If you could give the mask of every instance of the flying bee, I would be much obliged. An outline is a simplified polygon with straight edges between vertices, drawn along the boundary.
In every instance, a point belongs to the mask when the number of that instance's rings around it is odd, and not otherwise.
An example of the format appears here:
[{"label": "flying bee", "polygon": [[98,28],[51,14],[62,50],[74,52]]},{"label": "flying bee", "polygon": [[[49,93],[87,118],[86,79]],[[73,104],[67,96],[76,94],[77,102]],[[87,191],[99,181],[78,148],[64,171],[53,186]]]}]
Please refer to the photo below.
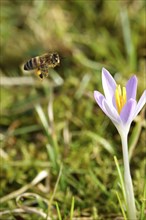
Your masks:
[{"label": "flying bee", "polygon": [[39,56],[32,58],[26,62],[24,66],[24,70],[29,70],[27,71],[31,70],[36,69],[36,73],[42,80],[44,76],[47,77],[48,75],[48,70],[49,68],[53,68],[60,64],[60,58],[58,53],[47,53],[40,56]]}]

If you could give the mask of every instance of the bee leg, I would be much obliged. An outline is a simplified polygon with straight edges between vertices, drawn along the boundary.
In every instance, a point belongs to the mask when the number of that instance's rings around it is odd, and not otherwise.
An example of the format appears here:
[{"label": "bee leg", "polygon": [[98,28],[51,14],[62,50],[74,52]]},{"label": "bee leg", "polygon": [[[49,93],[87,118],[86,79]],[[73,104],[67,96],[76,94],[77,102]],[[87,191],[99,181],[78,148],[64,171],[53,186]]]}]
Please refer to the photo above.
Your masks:
[{"label": "bee leg", "polygon": [[37,69],[36,73],[42,81],[43,78],[43,75],[40,69]]},{"label": "bee leg", "polygon": [[48,68],[47,70],[41,69],[41,72],[43,76],[47,77],[48,75]]},{"label": "bee leg", "polygon": [[44,72],[46,73],[44,74],[46,78],[47,76],[48,78],[48,70]]},{"label": "bee leg", "polygon": [[44,65],[40,68],[43,75],[43,76],[47,77],[48,75],[48,65]]}]

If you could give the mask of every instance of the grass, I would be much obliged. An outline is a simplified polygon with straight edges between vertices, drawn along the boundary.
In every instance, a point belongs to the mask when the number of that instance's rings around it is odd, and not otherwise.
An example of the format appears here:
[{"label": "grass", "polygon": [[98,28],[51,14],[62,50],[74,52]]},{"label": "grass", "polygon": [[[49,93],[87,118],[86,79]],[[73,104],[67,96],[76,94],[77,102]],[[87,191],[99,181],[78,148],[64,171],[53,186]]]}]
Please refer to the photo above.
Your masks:
[{"label": "grass", "polygon": [[[146,6],[144,1],[105,1],[92,1],[87,0],[69,1],[31,0],[27,1],[11,0],[1,0],[1,57],[0,61],[1,67],[1,95],[0,160],[1,170],[0,174],[1,180],[0,195],[1,199],[0,214],[0,219],[81,219],[116,220],[122,217],[125,210],[120,211],[123,204],[121,185],[118,174],[123,172],[122,150],[119,135],[110,121],[99,108],[95,102],[93,96],[93,90],[102,91],[101,78],[101,67],[107,68],[120,84],[124,85],[128,78],[134,73],[138,78],[138,99],[145,88],[145,24],[144,19]],[[137,207],[140,220],[144,220],[145,204],[145,172],[145,123],[143,110],[133,123],[129,136],[129,155]],[[23,71],[23,64],[31,57],[43,54],[48,51],[57,51],[61,57],[61,65],[49,71],[49,77],[40,81],[34,73],[27,73]],[[114,158],[116,154],[119,169],[117,171]]]}]

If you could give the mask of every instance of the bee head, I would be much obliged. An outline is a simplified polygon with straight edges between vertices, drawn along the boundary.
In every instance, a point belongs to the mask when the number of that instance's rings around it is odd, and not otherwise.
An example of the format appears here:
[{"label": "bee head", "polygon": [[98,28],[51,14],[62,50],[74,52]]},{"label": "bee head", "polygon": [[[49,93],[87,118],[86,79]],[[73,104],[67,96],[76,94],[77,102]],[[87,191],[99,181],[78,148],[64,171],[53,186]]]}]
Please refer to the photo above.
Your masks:
[{"label": "bee head", "polygon": [[55,65],[59,65],[60,61],[60,58],[58,53],[53,53],[51,59],[53,64]]}]

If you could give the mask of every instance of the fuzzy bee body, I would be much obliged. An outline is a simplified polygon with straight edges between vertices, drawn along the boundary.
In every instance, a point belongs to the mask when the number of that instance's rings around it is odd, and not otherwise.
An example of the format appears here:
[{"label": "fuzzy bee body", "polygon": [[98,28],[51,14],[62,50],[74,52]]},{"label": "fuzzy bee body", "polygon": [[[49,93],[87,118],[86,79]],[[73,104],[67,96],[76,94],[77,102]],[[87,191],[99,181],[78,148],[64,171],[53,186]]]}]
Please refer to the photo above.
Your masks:
[{"label": "fuzzy bee body", "polygon": [[46,54],[32,58],[26,62],[24,66],[24,70],[28,70],[27,71],[35,69],[37,70],[36,72],[38,76],[42,79],[44,76],[48,76],[48,70],[49,68],[53,68],[60,64],[60,58],[58,54],[56,53],[46,53]]},{"label": "fuzzy bee body", "polygon": [[24,66],[24,70],[30,70],[38,68],[40,65],[40,57],[38,56],[33,58],[32,58],[26,62]]}]

